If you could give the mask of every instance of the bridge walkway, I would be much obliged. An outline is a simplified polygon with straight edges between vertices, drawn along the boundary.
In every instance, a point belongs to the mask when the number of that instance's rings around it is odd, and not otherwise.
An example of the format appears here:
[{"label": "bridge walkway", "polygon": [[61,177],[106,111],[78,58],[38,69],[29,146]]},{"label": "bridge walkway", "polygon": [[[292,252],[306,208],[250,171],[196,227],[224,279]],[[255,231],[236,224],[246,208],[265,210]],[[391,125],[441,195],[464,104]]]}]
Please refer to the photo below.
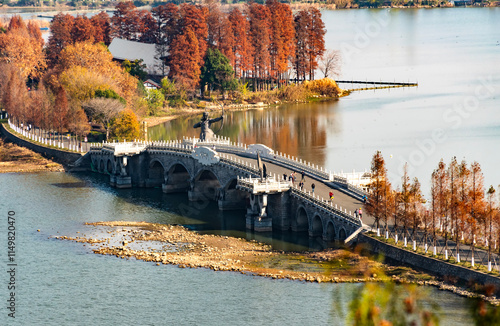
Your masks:
[{"label": "bridge walkway", "polygon": [[[355,209],[363,208],[364,213],[363,202],[343,192],[333,188],[328,180],[322,180],[305,171],[305,175],[304,190],[308,191],[312,191],[311,186],[313,182],[315,185],[315,194],[318,195],[326,200],[329,199],[329,192],[332,191],[334,195],[334,199],[333,203],[338,205],[342,210],[347,209],[347,213],[351,212],[354,216]],[[264,160],[266,165],[268,175],[275,175],[283,181],[283,175],[285,172],[288,176],[295,171],[296,180],[293,184],[298,187],[301,177],[301,171],[293,170],[289,168]],[[257,160],[246,156],[234,154],[223,154],[243,161],[253,165],[257,165]],[[363,213],[363,218],[362,220],[364,224],[372,225],[374,221],[373,218]]]}]

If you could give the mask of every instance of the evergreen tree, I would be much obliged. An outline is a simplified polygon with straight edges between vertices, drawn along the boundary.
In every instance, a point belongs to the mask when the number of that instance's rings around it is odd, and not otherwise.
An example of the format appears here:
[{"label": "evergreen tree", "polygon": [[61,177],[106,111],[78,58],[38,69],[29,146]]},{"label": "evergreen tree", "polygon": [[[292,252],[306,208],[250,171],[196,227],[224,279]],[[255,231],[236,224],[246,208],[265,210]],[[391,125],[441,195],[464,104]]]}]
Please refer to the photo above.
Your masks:
[{"label": "evergreen tree", "polygon": [[236,89],[237,85],[236,81],[234,78],[234,72],[227,57],[222,54],[218,49],[212,50],[213,49],[208,49],[205,59],[205,63],[201,70],[201,83],[202,93],[206,85],[208,88],[209,92],[213,90],[219,90],[224,93],[227,90]]}]

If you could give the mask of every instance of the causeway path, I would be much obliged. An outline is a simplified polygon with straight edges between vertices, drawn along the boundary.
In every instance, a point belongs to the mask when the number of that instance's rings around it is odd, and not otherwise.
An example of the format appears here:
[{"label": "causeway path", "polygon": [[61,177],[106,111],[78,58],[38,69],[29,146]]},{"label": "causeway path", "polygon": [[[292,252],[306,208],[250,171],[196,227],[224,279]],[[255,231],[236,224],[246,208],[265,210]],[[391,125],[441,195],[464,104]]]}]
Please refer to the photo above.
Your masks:
[{"label": "causeway path", "polygon": [[[363,202],[347,194],[332,187],[332,182],[314,176],[306,171],[305,174],[304,191],[312,191],[311,185],[315,183],[315,195],[326,200],[329,200],[329,192],[332,191],[334,195],[333,204],[338,206],[338,208],[342,207],[342,211],[346,209],[348,214],[350,211],[353,216],[356,209],[362,208],[362,211],[364,212]],[[263,162],[266,166],[268,175],[276,175],[276,178],[284,181],[283,176],[284,172],[288,176],[294,171],[296,180],[293,184],[298,187],[301,177],[301,171],[290,169],[292,168],[285,167],[280,164],[271,162],[267,159],[263,159]],[[239,159],[244,162],[248,162],[248,164],[257,165],[257,160],[243,155],[231,154],[224,153],[225,156],[231,157],[234,159]],[[366,224],[371,225],[375,222],[373,218],[363,213],[363,223]]]},{"label": "causeway path", "polygon": [[[334,203],[353,214],[356,209],[362,208],[364,211],[363,202],[347,194],[332,187],[332,182],[317,177],[305,171],[305,175],[304,190],[311,191],[311,184],[315,182],[315,194],[327,200],[331,190],[334,194]],[[263,159],[263,162],[266,166],[269,175],[274,175],[282,181],[284,172],[289,176],[291,172],[295,171],[296,179],[295,183],[296,187],[300,181],[302,171],[294,170],[288,167],[284,167],[281,163],[275,163],[271,162],[267,159]],[[475,248],[476,264],[480,264],[485,265],[488,260],[487,258],[488,254],[486,250]],[[466,261],[470,263],[471,259],[470,246],[462,244],[460,246],[460,252],[461,262]],[[224,153],[225,156],[229,156],[235,159],[239,159],[244,162],[248,162],[248,164],[257,165],[257,160],[243,155],[232,154]],[[498,254],[498,244],[496,248],[492,248],[493,269],[500,270],[500,257]],[[364,213],[362,218],[363,223],[374,228],[375,219],[371,216]],[[444,238],[441,236],[437,236],[437,253],[444,254]],[[452,240],[448,240],[449,255],[456,258],[456,242]],[[417,237],[417,242],[420,247],[423,247],[423,231],[419,229]],[[412,250],[412,244],[411,229],[407,231],[409,232],[408,246],[407,250]],[[380,220],[380,226],[381,234],[385,233],[384,221]],[[402,228],[400,225],[398,234],[402,242]],[[433,251],[431,241],[428,241],[429,251]],[[393,225],[391,222],[388,228],[393,229]],[[394,235],[394,230],[391,230],[392,238]]]}]

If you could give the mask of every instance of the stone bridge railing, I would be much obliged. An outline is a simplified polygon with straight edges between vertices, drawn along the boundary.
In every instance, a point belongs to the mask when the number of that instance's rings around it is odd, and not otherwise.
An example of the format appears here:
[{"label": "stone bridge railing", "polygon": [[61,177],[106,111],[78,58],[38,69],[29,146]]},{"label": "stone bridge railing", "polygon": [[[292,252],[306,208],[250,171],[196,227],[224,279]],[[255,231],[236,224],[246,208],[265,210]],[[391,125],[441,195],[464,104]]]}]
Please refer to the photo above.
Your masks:
[{"label": "stone bridge railing", "polygon": [[112,143],[92,143],[89,151],[103,151],[101,150],[112,152],[117,156],[128,154],[137,154],[145,150],[150,151],[160,151],[179,152],[191,155],[193,148],[185,145],[177,141],[163,141],[153,142],[133,141],[135,142],[119,143],[118,142]]},{"label": "stone bridge railing", "polygon": [[[104,150],[115,151],[116,155],[124,155],[128,151],[134,153],[138,150],[156,151],[181,152],[187,154],[191,154],[196,147],[208,147],[214,149],[221,154],[221,161],[232,164],[238,163],[238,160],[232,160],[230,156],[225,156],[221,153],[249,156],[247,157],[255,157],[258,151],[263,159],[299,172],[303,171],[310,175],[319,179],[333,182],[361,197],[368,194],[363,189],[349,182],[348,178],[327,170],[320,166],[292,156],[283,153],[279,153],[263,145],[247,145],[242,143],[232,142],[227,138],[219,137],[209,142],[201,142],[195,138],[185,138],[181,141],[176,140],[147,142],[137,141],[130,143],[97,143],[91,145],[91,150]],[[253,168],[247,172],[255,175],[259,174],[256,166],[251,167],[240,161],[242,169]]]},{"label": "stone bridge railing", "polygon": [[34,142],[40,143],[42,145],[50,146],[65,150],[82,153],[84,152],[83,147],[77,145],[79,144],[75,142],[74,143],[70,142],[66,144],[58,139],[49,137],[47,138],[36,134],[35,129],[27,130],[19,127],[12,123],[9,118],[8,123],[10,128],[18,134],[23,136]]},{"label": "stone bridge railing", "polygon": [[327,200],[318,196],[313,193],[302,190],[296,186],[291,188],[291,195],[302,199],[303,200],[308,202],[324,211],[326,213],[333,214],[338,216],[350,222],[356,226],[361,228],[362,223],[359,218],[354,216],[350,210],[348,213],[347,209],[343,209],[336,204],[335,205]]},{"label": "stone bridge railing", "polygon": [[220,163],[234,167],[238,168],[239,169],[244,172],[248,173],[248,174],[250,178],[253,174],[255,176],[259,175],[259,171],[257,166],[252,164],[249,164],[248,162],[228,155],[220,154]]},{"label": "stone bridge railing", "polygon": [[[322,180],[327,180],[340,185],[361,197],[368,194],[363,189],[349,182],[348,178],[331,171],[329,171],[318,165],[280,152],[276,152],[269,148],[267,148],[260,152],[262,158],[276,164],[280,164],[298,172],[303,171]],[[204,146],[211,147],[219,151],[236,154],[251,155],[255,156],[257,155],[249,152],[250,146],[240,143],[230,141],[229,138],[219,137],[209,142],[199,142],[199,140],[195,138],[184,138],[183,143],[193,147],[196,146]]]},{"label": "stone bridge railing", "polygon": [[263,181],[259,178],[241,178],[239,176],[237,181],[239,186],[246,189],[249,192],[254,194],[265,193],[276,193],[288,191],[291,187],[290,182],[282,181],[278,178],[278,181],[274,178],[267,178]]},{"label": "stone bridge railing", "polygon": [[229,138],[223,137],[217,137],[210,141],[205,141],[201,142],[196,138],[191,138],[183,137],[183,144],[193,147],[199,146],[203,146],[211,148],[215,148],[217,151],[222,152],[238,154],[242,154],[247,153],[249,147],[245,144],[236,142],[230,142]]}]

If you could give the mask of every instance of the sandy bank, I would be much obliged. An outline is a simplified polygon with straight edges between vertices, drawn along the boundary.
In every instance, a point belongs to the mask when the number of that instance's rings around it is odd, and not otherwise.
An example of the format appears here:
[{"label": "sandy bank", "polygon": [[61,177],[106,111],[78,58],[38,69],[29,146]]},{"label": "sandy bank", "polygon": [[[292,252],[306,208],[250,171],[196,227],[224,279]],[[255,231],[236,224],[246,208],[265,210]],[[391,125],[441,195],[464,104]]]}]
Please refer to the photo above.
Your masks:
[{"label": "sandy bank", "polygon": [[63,166],[50,160],[44,158],[40,155],[28,149],[11,143],[7,143],[0,139],[0,173],[23,172],[59,171],[64,171]]}]

